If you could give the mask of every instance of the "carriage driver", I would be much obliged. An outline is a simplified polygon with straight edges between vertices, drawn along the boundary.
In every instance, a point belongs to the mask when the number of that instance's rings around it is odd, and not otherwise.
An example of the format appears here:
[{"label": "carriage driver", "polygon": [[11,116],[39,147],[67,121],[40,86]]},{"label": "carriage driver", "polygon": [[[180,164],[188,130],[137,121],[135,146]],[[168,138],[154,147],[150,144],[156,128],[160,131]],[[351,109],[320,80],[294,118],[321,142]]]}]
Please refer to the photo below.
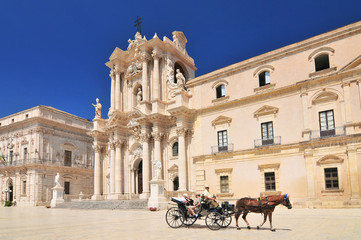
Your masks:
[{"label": "carriage driver", "polygon": [[205,185],[205,189],[202,195],[205,199],[207,203],[208,201],[209,207],[210,208],[214,208],[218,207],[218,203],[215,200],[215,196],[211,197],[211,194],[209,192],[209,186],[207,185]]}]

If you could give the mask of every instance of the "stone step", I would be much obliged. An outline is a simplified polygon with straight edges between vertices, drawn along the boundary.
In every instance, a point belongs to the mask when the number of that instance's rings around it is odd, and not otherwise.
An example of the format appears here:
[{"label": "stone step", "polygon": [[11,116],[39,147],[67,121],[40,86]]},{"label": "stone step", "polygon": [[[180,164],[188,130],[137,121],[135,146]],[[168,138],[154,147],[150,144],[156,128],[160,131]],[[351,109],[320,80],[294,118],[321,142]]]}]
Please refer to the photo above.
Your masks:
[{"label": "stone step", "polygon": [[116,200],[98,201],[94,201],[91,200],[87,201],[73,201],[65,202],[56,206],[56,208],[61,208],[82,209],[143,209],[145,210],[149,207],[147,206],[148,202],[147,200]]}]

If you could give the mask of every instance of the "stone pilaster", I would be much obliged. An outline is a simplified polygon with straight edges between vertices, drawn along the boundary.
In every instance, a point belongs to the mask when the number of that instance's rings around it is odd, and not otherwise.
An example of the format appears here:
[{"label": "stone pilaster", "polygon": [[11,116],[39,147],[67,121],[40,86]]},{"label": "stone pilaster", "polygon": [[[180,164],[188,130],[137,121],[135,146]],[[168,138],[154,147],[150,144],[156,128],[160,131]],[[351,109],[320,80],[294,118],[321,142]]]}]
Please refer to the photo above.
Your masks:
[{"label": "stone pilaster", "polygon": [[357,151],[356,147],[352,146],[348,146],[347,150],[348,160],[348,164],[350,177],[351,193],[351,200],[356,199],[358,199],[359,200],[361,195],[360,194],[359,181],[359,177],[357,159]]},{"label": "stone pilaster", "polygon": [[152,179],[162,179],[162,168],[161,149],[161,140],[163,136],[163,134],[158,131],[154,131],[156,132],[152,132],[152,134],[154,141],[154,154],[153,169],[152,173],[153,171]]},{"label": "stone pilaster", "polygon": [[179,173],[179,191],[186,191],[187,189],[187,173],[186,154],[186,149],[185,138],[187,130],[185,128],[179,127],[177,130],[178,139],[179,153],[178,159],[179,163],[178,169]]},{"label": "stone pilaster", "polygon": [[351,104],[350,91],[350,82],[346,82],[342,84],[344,94],[345,112],[345,119],[346,123],[348,123],[352,122]]}]

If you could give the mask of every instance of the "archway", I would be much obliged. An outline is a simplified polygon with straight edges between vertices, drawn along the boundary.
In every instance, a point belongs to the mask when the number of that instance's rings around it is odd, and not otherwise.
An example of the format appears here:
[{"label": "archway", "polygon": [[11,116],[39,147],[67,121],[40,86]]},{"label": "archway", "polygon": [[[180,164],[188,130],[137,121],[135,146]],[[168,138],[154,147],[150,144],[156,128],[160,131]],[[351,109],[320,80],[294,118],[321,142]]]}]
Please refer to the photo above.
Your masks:
[{"label": "archway", "polygon": [[136,182],[135,189],[135,193],[140,194],[143,192],[143,184],[142,167],[143,169],[142,159],[139,163],[137,169],[136,167],[135,182]]},{"label": "archway", "polygon": [[9,201],[13,201],[13,189],[14,191],[13,187],[13,184],[11,178],[8,182],[6,196],[6,200]]}]

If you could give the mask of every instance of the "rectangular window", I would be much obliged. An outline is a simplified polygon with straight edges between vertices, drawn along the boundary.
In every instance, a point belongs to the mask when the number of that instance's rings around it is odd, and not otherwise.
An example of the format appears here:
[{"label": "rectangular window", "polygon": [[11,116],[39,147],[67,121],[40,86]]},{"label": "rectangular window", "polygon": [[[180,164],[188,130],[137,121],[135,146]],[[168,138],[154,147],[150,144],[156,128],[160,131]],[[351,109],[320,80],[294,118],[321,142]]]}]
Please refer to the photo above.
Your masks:
[{"label": "rectangular window", "polygon": [[274,191],[276,190],[275,179],[275,173],[273,172],[266,172],[264,173],[265,183],[265,191]]},{"label": "rectangular window", "polygon": [[71,160],[72,152],[70,151],[65,150],[64,155],[64,166],[70,166],[71,168]]},{"label": "rectangular window", "polygon": [[27,148],[24,148],[23,157],[23,159],[27,159],[28,157],[28,153]]},{"label": "rectangular window", "polygon": [[272,144],[274,143],[273,130],[273,123],[271,122],[261,123],[262,139],[262,145],[267,145]]},{"label": "rectangular window", "polygon": [[329,110],[327,111],[319,112],[319,116],[320,132],[320,137],[329,136],[335,135],[335,131],[334,116],[333,110]]},{"label": "rectangular window", "polygon": [[217,87],[216,90],[216,97],[219,98],[224,97],[225,95],[225,85],[221,85]]},{"label": "rectangular window", "polygon": [[227,132],[227,130],[221,130],[223,131],[218,131],[218,150],[219,152],[223,151],[227,151],[228,149]]},{"label": "rectangular window", "polygon": [[26,195],[26,182],[25,179],[22,183],[22,195]]},{"label": "rectangular window", "polygon": [[266,86],[268,84],[270,84],[270,72],[266,71],[265,74],[265,82]]},{"label": "rectangular window", "polygon": [[64,182],[64,193],[66,194],[70,194],[70,182]]},{"label": "rectangular window", "polygon": [[229,193],[229,181],[228,176],[220,176],[220,181],[221,193]]},{"label": "rectangular window", "polygon": [[337,168],[326,168],[324,169],[325,179],[325,188],[328,189],[339,189],[338,174]]}]

